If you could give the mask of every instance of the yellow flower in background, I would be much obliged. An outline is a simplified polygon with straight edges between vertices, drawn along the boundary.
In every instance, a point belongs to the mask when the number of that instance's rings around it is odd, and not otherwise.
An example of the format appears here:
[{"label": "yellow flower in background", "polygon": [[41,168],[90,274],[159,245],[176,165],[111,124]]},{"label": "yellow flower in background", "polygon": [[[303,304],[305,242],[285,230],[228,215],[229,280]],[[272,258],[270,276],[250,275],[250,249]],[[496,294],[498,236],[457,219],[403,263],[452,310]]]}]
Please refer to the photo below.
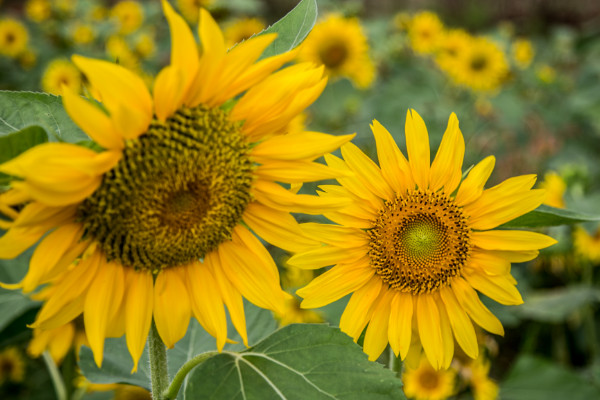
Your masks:
[{"label": "yellow flower in background", "polygon": [[467,49],[471,42],[471,36],[465,31],[461,29],[452,29],[444,32],[441,36],[439,42],[439,47],[436,56],[436,62],[442,70],[451,70],[459,58]]},{"label": "yellow flower in background", "polygon": [[26,27],[20,21],[10,18],[5,18],[0,20],[0,55],[4,55],[9,57],[16,58],[21,53],[26,51],[29,37]]},{"label": "yellow flower in background", "polygon": [[18,59],[19,63],[23,68],[23,69],[28,70],[35,66],[37,62],[37,57],[36,53],[32,50],[30,49],[26,49],[26,50],[22,52],[18,55]]},{"label": "yellow flower in background", "polygon": [[430,54],[435,52],[439,49],[440,41],[443,36],[444,27],[438,16],[434,13],[429,11],[423,11],[413,16],[409,24],[408,33],[412,49],[417,53],[422,54]]},{"label": "yellow flower in background", "polygon": [[145,59],[149,58],[153,56],[156,50],[154,35],[148,32],[145,32],[138,35],[135,40],[134,50],[136,54],[140,57]]},{"label": "yellow flower in background", "polygon": [[453,81],[457,84],[465,86],[475,91],[490,92],[497,90],[503,82],[508,72],[508,64],[505,56],[502,50],[492,41],[486,38],[479,37],[472,39],[469,45],[459,57],[453,67],[447,70]]},{"label": "yellow flower in background", "polygon": [[25,372],[25,361],[20,351],[15,347],[9,347],[0,352],[0,385],[6,382],[18,383],[23,381]]},{"label": "yellow flower in background", "polygon": [[74,10],[77,3],[77,0],[53,0],[53,3],[54,7],[62,13],[67,14],[71,14]]},{"label": "yellow flower in background", "polygon": [[465,144],[456,116],[452,114],[437,153],[431,165],[429,139],[425,123],[415,111],[410,110],[406,120],[406,140],[409,159],[405,158],[386,129],[375,120],[372,127],[381,169],[357,147],[349,143],[341,147],[342,159],[332,155],[325,155],[327,165],[355,175],[337,178],[340,185],[322,185],[320,195],[332,201],[351,203],[337,211],[325,212],[325,216],[338,225],[308,223],[300,225],[306,235],[320,241],[325,245],[293,255],[287,262],[301,268],[314,269],[335,265],[296,293],[303,298],[302,308],[319,308],[353,292],[341,318],[340,329],[357,341],[367,324],[363,350],[375,361],[389,342],[395,354],[406,360],[408,354],[419,354],[421,345],[434,369],[447,369],[452,359],[455,340],[470,358],[478,357],[478,344],[472,321],[492,333],[503,335],[503,325],[480,301],[476,290],[502,304],[509,305],[521,304],[522,300],[510,271],[511,262],[524,262],[536,257],[539,249],[555,244],[556,240],[539,233],[516,230],[493,230],[498,226],[534,209],[543,202],[544,190],[530,190],[536,179],[535,175],[517,176],[484,191],[484,187],[493,169],[496,159],[491,156],[478,163],[461,182]]},{"label": "yellow flower in background", "polygon": [[590,235],[586,229],[578,225],[574,230],[573,237],[574,246],[576,254],[594,263],[600,263],[600,228],[597,228],[595,234]]},{"label": "yellow flower in background", "polygon": [[141,4],[137,1],[129,0],[124,0],[114,5],[110,12],[111,16],[117,23],[120,34],[126,35],[136,31],[142,24],[144,19],[144,11]]},{"label": "yellow flower in background", "polygon": [[25,14],[30,21],[38,22],[42,22],[46,20],[50,17],[51,13],[51,4],[49,0],[28,0],[25,5]]},{"label": "yellow flower in background", "polygon": [[243,41],[260,32],[266,28],[266,24],[261,19],[255,18],[243,18],[233,21],[225,27],[224,34],[227,46],[231,47]]},{"label": "yellow flower in background", "polygon": [[411,18],[410,14],[409,14],[405,12],[400,12],[396,14],[395,13],[393,20],[393,24],[396,29],[400,31],[407,31],[410,25]]},{"label": "yellow flower in background", "polygon": [[550,84],[554,82],[556,79],[556,70],[550,66],[548,65],[542,65],[536,70],[536,74],[539,80],[546,84]]},{"label": "yellow flower in background", "polygon": [[125,384],[113,383],[105,384],[93,383],[89,381],[82,375],[76,378],[75,385],[79,388],[84,388],[87,393],[104,392],[113,391],[113,395],[112,400],[152,400],[151,392],[141,387]]},{"label": "yellow flower in background", "polygon": [[283,314],[276,316],[280,326],[285,326],[294,323],[323,323],[323,317],[318,313],[312,310],[304,309],[300,307],[300,302],[295,296],[286,300],[285,307],[285,311]]},{"label": "yellow flower in background", "polygon": [[48,330],[34,329],[32,338],[28,346],[27,351],[29,355],[35,358],[41,356],[44,351],[48,351],[56,364],[60,365],[62,361],[71,349],[75,349],[77,356],[81,345],[89,346],[83,327],[78,328],[76,322],[70,322],[56,328]]},{"label": "yellow flower in background", "polygon": [[118,64],[123,66],[129,69],[136,70],[139,66],[139,59],[134,53],[129,45],[124,38],[118,35],[112,35],[107,39],[106,46],[106,51],[110,58]]},{"label": "yellow flower in background", "polygon": [[325,20],[318,22],[300,47],[299,60],[303,62],[310,62],[325,66],[326,73],[333,78],[344,77],[348,78],[359,88],[364,89],[371,85],[375,78],[375,68],[369,54],[369,44],[357,18],[345,18],[339,15],[330,15]]},{"label": "yellow flower in background", "polygon": [[205,8],[211,6],[214,0],[177,0],[177,6],[179,10],[183,16],[188,22],[193,23],[197,23],[199,14],[201,8]]},{"label": "yellow flower in background", "polygon": [[560,175],[553,171],[548,171],[544,176],[544,180],[541,182],[540,187],[546,190],[546,197],[543,203],[549,206],[560,208],[564,208],[565,206],[564,197],[567,187],[565,182]]},{"label": "yellow flower in background", "polygon": [[71,28],[71,35],[72,39],[75,44],[83,45],[88,44],[94,41],[96,34],[92,26],[87,24],[77,23]]},{"label": "yellow flower in background", "polygon": [[455,388],[456,372],[452,369],[443,369],[437,370],[431,366],[426,357],[421,357],[418,367],[414,369],[409,368],[405,368],[402,374],[403,388],[405,394],[409,399],[426,400],[444,400],[450,397],[456,392]]},{"label": "yellow flower in background", "polygon": [[[221,351],[228,337],[225,306],[244,343],[248,344],[242,298],[281,315],[288,295],[281,289],[278,268],[257,236],[285,250],[295,252],[315,243],[305,236],[290,212],[316,214],[341,207],[340,202],[307,195],[296,195],[277,183],[296,184],[339,176],[342,172],[313,161],[351,139],[354,135],[334,136],[316,132],[284,133],[291,120],[318,98],[326,83],[322,69],[306,63],[279,69],[295,57],[294,51],[256,61],[276,35],[263,35],[246,41],[228,53],[221,31],[208,12],[201,10],[199,46],[187,24],[165,0],[163,8],[171,30],[171,63],[158,74],[151,95],[141,78],[120,65],[74,55],[73,60],[86,77],[92,90],[102,101],[102,107],[66,90],[62,95],[67,114],[104,150],[99,152],[71,143],[48,143],[34,147],[0,166],[0,171],[21,179],[12,181],[8,191],[0,195],[0,209],[11,221],[0,221],[7,231],[0,239],[0,258],[14,258],[41,239],[32,256],[27,275],[20,283],[2,286],[29,293],[41,285],[52,282],[51,292],[31,326],[45,330],[55,329],[81,315],[96,363],[101,366],[105,337],[124,335],[136,370],[153,318],[159,335],[169,348],[184,336],[192,315],[216,340],[216,347]],[[10,206],[23,205],[18,213]]]},{"label": "yellow flower in background", "polygon": [[105,19],[109,13],[109,11],[105,6],[101,5],[95,5],[90,9],[89,14],[90,18],[95,21],[101,21]]},{"label": "yellow flower in background", "polygon": [[494,400],[498,398],[499,388],[496,382],[489,377],[490,361],[484,357],[478,357],[477,359],[472,361],[469,366],[463,367],[462,373],[466,375],[469,381],[471,387],[474,400]]},{"label": "yellow flower in background", "polygon": [[512,55],[516,64],[519,68],[524,69],[528,67],[531,63],[535,54],[533,46],[530,40],[523,39],[518,39],[513,42],[511,48]]},{"label": "yellow flower in background", "polygon": [[58,95],[62,94],[62,88],[64,84],[69,91],[74,91],[79,93],[81,90],[81,74],[74,64],[65,59],[55,59],[49,63],[44,72],[42,77],[41,84],[42,90],[48,93]]}]

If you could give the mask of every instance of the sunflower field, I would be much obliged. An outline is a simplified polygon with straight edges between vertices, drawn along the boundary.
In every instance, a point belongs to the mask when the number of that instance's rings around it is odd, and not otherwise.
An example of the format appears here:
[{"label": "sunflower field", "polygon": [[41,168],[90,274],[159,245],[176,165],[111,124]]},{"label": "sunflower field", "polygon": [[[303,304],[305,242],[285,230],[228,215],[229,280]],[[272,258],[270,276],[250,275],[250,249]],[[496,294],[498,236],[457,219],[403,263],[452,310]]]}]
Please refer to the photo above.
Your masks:
[{"label": "sunflower field", "polygon": [[549,2],[263,0],[0,0],[0,398],[38,400],[179,399],[248,400],[365,399],[586,400],[600,397],[600,5],[585,1]]}]

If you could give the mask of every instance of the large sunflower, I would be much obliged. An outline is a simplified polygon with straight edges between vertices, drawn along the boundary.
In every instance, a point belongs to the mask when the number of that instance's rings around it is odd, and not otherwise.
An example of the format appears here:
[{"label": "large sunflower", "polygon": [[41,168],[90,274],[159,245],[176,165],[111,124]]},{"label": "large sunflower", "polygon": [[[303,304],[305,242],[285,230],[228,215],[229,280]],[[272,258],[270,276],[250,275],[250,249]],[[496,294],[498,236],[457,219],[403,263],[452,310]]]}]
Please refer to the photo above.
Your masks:
[{"label": "large sunflower", "polygon": [[375,120],[372,125],[381,169],[355,146],[349,143],[341,147],[344,160],[332,155],[325,156],[329,165],[343,171],[352,172],[354,176],[337,178],[340,185],[321,185],[323,199],[352,202],[338,211],[326,212],[325,216],[340,225],[302,224],[305,233],[321,241],[325,245],[295,255],[288,260],[289,264],[311,269],[336,265],[296,293],[304,298],[302,306],[307,308],[320,307],[354,292],[341,318],[340,328],[357,341],[368,322],[363,348],[371,360],[377,359],[388,343],[404,360],[412,347],[411,355],[419,354],[421,345],[433,368],[447,368],[451,362],[455,339],[469,357],[477,358],[478,346],[472,320],[490,332],[503,335],[502,324],[480,301],[475,289],[503,304],[520,304],[522,300],[510,271],[510,263],[530,260],[536,257],[539,249],[555,243],[554,239],[539,233],[514,230],[492,230],[500,225],[539,206],[544,198],[544,190],[530,190],[536,180],[534,174],[515,177],[487,190],[483,188],[494,166],[494,156],[488,157],[476,165],[461,183],[464,142],[456,116],[452,114],[437,154],[431,166],[428,134],[422,118],[414,111],[408,111],[406,123],[407,161],[386,129]]},{"label": "large sunflower", "polygon": [[[162,3],[172,34],[171,64],[158,73],[152,97],[139,77],[124,68],[108,62],[76,56],[72,57],[102,101],[102,108],[66,90],[63,101],[69,116],[105,150],[97,152],[75,144],[55,143],[40,145],[0,166],[0,171],[21,178],[12,182],[10,190],[0,196],[0,210],[13,221],[0,220],[0,226],[9,230],[0,240],[0,258],[13,258],[45,236],[34,251],[26,277],[16,286],[28,293],[43,283],[52,282],[49,295],[32,326],[43,329],[57,328],[83,313],[84,327],[97,364],[101,364],[105,336],[124,334],[136,368],[153,318],[162,339],[169,348],[184,336],[192,314],[216,340],[218,349],[222,349],[227,338],[224,304],[243,341],[247,342],[242,296],[258,306],[283,313],[287,296],[281,289],[276,265],[258,238],[247,227],[269,242],[294,252],[310,244],[289,212],[315,213],[339,207],[336,200],[294,194],[275,182],[295,184],[334,176],[340,172],[312,161],[348,141],[353,135],[337,137],[315,132],[286,133],[287,124],[317,98],[326,84],[321,69],[304,63],[273,72],[296,56],[292,52],[256,61],[276,36],[268,34],[248,40],[227,52],[221,30],[206,10],[200,12],[200,50],[190,29],[166,1]],[[25,204],[18,214],[11,206]]]}]

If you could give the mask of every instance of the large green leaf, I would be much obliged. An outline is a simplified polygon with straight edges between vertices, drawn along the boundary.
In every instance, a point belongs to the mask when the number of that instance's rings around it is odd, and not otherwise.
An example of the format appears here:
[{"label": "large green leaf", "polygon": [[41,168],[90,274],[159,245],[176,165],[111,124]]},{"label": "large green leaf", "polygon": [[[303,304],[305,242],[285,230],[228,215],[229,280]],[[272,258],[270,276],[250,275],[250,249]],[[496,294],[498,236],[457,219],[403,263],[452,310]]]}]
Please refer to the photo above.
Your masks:
[{"label": "large green leaf", "polygon": [[522,317],[544,322],[554,323],[563,322],[576,311],[586,305],[596,302],[600,302],[600,289],[593,287],[577,285],[562,288],[543,290],[539,290],[527,296],[524,303],[515,309],[515,312]]},{"label": "large green leaf", "polygon": [[[0,164],[1,164],[15,157],[34,146],[48,141],[48,135],[44,129],[39,126],[32,125],[10,134],[3,136],[0,135]],[[10,178],[7,174],[0,173],[0,186],[9,184]]]},{"label": "large green leaf", "polygon": [[28,310],[39,305],[39,302],[34,301],[19,291],[11,290],[0,288],[0,332],[15,319],[20,316]]},{"label": "large green leaf", "polygon": [[42,127],[48,134],[49,141],[61,141],[74,143],[90,139],[69,117],[64,109],[60,98],[51,94],[28,92],[0,91],[0,137],[19,131],[24,128],[34,125]]},{"label": "large green leaf", "polygon": [[401,389],[402,383],[391,370],[384,369],[381,364],[369,362],[359,346],[338,329],[324,325],[306,324],[295,324],[284,327],[254,346],[239,353],[225,352],[208,359],[191,372],[185,392],[185,399],[199,399],[230,400],[243,399],[247,400],[278,399],[294,400],[343,399],[401,399],[405,398]]},{"label": "large green leaf", "polygon": [[[88,380],[95,383],[129,383],[149,389],[150,375],[147,350],[145,350],[138,364],[138,371],[134,374],[130,374],[133,364],[124,337],[107,339],[105,343],[104,358],[101,370],[96,365],[90,348],[86,347],[81,348],[79,365],[83,373]],[[216,350],[215,339],[204,330],[196,321],[192,320],[184,338],[175,344],[173,349],[167,351],[170,375],[172,378],[182,365],[197,354]],[[276,329],[276,324],[270,312],[247,303],[245,304],[246,324],[250,343],[255,343]],[[245,348],[232,323],[228,321],[228,335],[231,340],[239,343],[227,343],[225,349],[235,351]]]},{"label": "large green leaf", "polygon": [[263,52],[262,57],[268,57],[283,53],[293,49],[300,44],[309,33],[316,22],[317,16],[317,7],[316,0],[302,0],[298,5],[280,20],[260,33],[278,33],[277,39]]},{"label": "large green leaf", "polygon": [[536,209],[509,222],[502,225],[503,228],[527,228],[544,227],[576,224],[576,223],[592,221],[600,221],[600,216],[581,213],[569,210],[556,208],[545,205],[541,205]]},{"label": "large green leaf", "polygon": [[535,400],[560,399],[579,400],[600,399],[600,390],[577,373],[544,359],[528,355],[520,357],[500,387],[500,397],[504,400]]}]

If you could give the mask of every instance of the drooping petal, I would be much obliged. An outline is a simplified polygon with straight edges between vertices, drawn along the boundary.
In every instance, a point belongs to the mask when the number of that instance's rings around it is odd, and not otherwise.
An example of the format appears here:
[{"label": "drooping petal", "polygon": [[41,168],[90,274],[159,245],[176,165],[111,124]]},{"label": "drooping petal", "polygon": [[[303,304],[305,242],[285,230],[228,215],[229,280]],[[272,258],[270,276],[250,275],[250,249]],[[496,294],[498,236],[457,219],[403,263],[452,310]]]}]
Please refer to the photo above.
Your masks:
[{"label": "drooping petal", "polygon": [[460,305],[454,293],[451,288],[446,287],[440,290],[440,295],[443,302],[453,330],[456,340],[466,354],[470,357],[474,359],[478,357],[478,346],[477,339],[474,328],[470,319],[464,310]]},{"label": "drooping petal", "polygon": [[518,290],[512,282],[508,278],[508,274],[504,275],[490,276],[486,274],[473,271],[472,273],[465,271],[464,277],[471,286],[485,295],[502,304],[507,305],[518,305],[523,303],[523,300]]},{"label": "drooping petal", "polygon": [[401,359],[405,359],[408,353],[410,347],[412,330],[413,308],[413,295],[404,293],[397,292],[394,297],[391,303],[388,332],[390,345],[396,356],[400,355]]},{"label": "drooping petal", "polygon": [[436,370],[442,367],[444,359],[444,350],[443,341],[440,324],[440,317],[438,307],[435,302],[432,295],[428,294],[420,294],[417,298],[417,305],[416,310],[418,331],[426,355],[430,363]]},{"label": "drooping petal", "polygon": [[384,350],[388,343],[388,329],[390,318],[391,301],[394,293],[388,290],[384,292],[384,294],[380,296],[377,302],[374,306],[373,312],[365,335],[363,349],[369,356],[369,361],[375,361]]},{"label": "drooping petal", "polygon": [[278,269],[271,255],[264,246],[248,229],[241,225],[237,225],[232,232],[232,239],[234,243],[243,247],[250,251],[255,256],[259,259],[261,264],[265,267],[263,271],[268,274],[269,279],[279,281],[280,278]]},{"label": "drooping petal", "polygon": [[154,285],[154,318],[158,332],[163,341],[168,348],[172,348],[186,333],[191,315],[191,311],[190,298],[178,268],[169,268],[161,271],[156,278]]},{"label": "drooping petal", "polygon": [[434,301],[438,307],[440,319],[440,332],[442,339],[443,353],[444,357],[441,363],[441,369],[448,369],[452,361],[454,353],[454,339],[448,314],[445,309],[445,307],[438,293],[434,293]]},{"label": "drooping petal", "polygon": [[453,279],[451,287],[457,299],[461,306],[476,323],[487,331],[500,335],[504,335],[504,330],[500,321],[483,305],[476,292],[464,279],[458,277]]},{"label": "drooping petal", "polygon": [[374,302],[378,297],[383,286],[380,276],[373,276],[365,285],[354,292],[349,301],[342,315],[340,322],[340,329],[353,338],[356,343],[361,334],[372,315],[372,307]]},{"label": "drooping petal", "polygon": [[456,116],[453,112],[449,119],[447,128],[442,139],[441,143],[431,167],[431,177],[430,190],[435,192],[443,187],[445,192],[448,194],[452,194],[460,182],[462,175],[462,166],[465,149],[465,145],[463,136],[459,128],[459,123]]},{"label": "drooping petal", "polygon": [[361,230],[350,227],[327,224],[314,223],[310,222],[300,224],[300,229],[309,237],[324,243],[338,247],[353,248],[367,246],[370,241],[368,234]]},{"label": "drooping petal", "polygon": [[411,109],[407,113],[405,128],[406,142],[408,156],[413,178],[418,187],[423,190],[429,188],[430,174],[430,153],[429,138],[426,126],[423,120],[417,112]]},{"label": "drooping petal", "polygon": [[305,251],[299,254],[295,255],[288,259],[287,263],[298,268],[309,269],[316,269],[336,264],[337,263],[349,263],[364,256],[368,252],[368,248],[361,247],[352,249],[335,247],[336,246],[323,246],[315,249]]},{"label": "drooping petal", "polygon": [[153,298],[154,292],[152,275],[145,271],[135,271],[131,269],[127,271],[127,290],[125,300],[125,325],[127,346],[131,355],[134,364],[131,373],[137,372],[137,366],[145,345],[152,319],[154,299]]}]

